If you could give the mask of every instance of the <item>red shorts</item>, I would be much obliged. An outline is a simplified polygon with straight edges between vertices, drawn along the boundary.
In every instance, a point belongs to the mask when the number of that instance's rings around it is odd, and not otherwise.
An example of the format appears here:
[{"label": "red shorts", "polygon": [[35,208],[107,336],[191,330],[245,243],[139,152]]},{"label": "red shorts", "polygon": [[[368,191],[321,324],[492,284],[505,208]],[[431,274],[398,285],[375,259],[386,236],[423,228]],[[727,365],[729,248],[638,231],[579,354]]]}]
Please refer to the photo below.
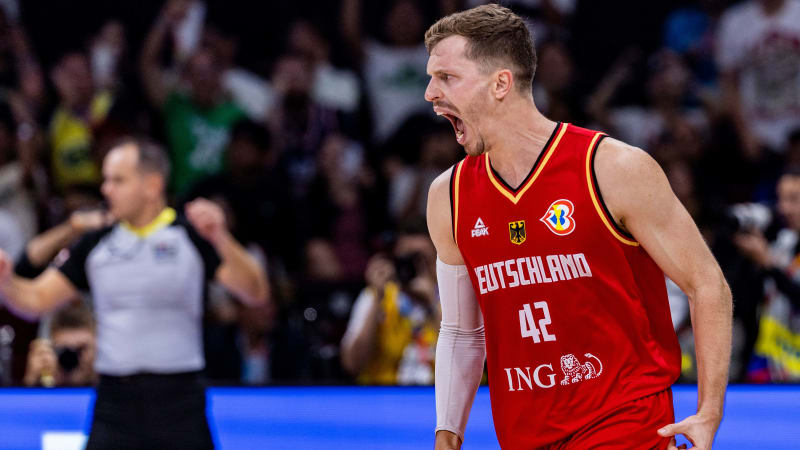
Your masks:
[{"label": "red shorts", "polygon": [[666,449],[670,441],[670,437],[662,437],[657,434],[657,430],[664,426],[674,422],[674,414],[672,392],[670,388],[658,393],[625,403],[617,407],[608,413],[585,426],[567,438],[544,448],[553,450],[616,449]]}]

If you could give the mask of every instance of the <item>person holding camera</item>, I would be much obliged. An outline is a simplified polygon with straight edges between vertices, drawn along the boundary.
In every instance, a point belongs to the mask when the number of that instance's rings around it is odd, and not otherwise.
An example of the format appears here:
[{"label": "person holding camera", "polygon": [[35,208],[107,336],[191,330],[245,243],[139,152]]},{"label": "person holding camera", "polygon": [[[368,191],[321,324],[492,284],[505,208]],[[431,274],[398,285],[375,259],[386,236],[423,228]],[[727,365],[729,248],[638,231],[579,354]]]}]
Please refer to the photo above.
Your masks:
[{"label": "person holding camera", "polygon": [[435,252],[428,236],[421,230],[412,230],[400,233],[391,255],[377,254],[369,261],[365,273],[367,285],[355,301],[347,328],[341,343],[341,359],[343,367],[354,376],[359,384],[375,385],[410,384],[432,384],[434,379],[434,363],[440,313],[435,277]]},{"label": "person holding camera", "polygon": [[750,364],[747,371],[747,380],[757,382],[800,382],[800,308],[800,170],[794,169],[785,173],[779,180],[777,187],[778,201],[777,208],[785,223],[785,227],[780,230],[771,244],[757,228],[739,232],[733,240],[741,252],[751,260],[760,270],[764,280],[764,301],[761,306],[758,335]]},{"label": "person holding camera", "polygon": [[55,313],[50,322],[49,331],[49,339],[37,339],[31,342],[25,374],[23,381],[26,386],[40,386],[44,387],[63,386],[89,386],[95,384],[97,377],[93,367],[95,356],[95,327],[91,312],[82,303],[76,303]]}]

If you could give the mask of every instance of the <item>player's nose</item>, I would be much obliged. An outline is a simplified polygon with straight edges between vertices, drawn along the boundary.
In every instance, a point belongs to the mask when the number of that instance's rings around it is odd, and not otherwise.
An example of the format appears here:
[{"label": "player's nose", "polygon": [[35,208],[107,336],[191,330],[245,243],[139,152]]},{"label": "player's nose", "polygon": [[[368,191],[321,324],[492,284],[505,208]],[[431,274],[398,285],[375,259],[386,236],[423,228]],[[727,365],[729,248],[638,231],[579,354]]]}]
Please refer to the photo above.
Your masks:
[{"label": "player's nose", "polygon": [[441,97],[441,91],[435,85],[435,81],[432,77],[426,88],[425,95],[425,100],[431,102],[435,101]]}]

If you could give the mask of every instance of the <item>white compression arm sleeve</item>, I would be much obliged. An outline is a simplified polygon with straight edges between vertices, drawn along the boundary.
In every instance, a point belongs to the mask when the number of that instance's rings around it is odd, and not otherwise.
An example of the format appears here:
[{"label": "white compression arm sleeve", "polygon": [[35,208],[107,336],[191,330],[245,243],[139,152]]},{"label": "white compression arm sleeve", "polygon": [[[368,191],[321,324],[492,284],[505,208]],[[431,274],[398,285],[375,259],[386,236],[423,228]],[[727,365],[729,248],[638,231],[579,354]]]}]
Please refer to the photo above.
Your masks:
[{"label": "white compression arm sleeve", "polygon": [[437,422],[436,431],[445,430],[453,432],[463,441],[464,432],[474,398],[482,376],[486,351],[483,318],[471,284],[466,266],[462,265],[456,266],[448,265],[437,259],[437,272],[442,314],[442,321],[437,345],[435,371],[435,387]]}]

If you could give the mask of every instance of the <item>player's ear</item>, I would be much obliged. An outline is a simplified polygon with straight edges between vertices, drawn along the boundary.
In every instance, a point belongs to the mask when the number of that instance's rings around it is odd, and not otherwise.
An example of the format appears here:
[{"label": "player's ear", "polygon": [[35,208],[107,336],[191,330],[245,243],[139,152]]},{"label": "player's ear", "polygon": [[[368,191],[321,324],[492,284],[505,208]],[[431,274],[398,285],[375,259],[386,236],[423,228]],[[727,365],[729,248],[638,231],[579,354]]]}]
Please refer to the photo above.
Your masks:
[{"label": "player's ear", "polygon": [[493,86],[493,94],[497,100],[502,100],[511,90],[514,82],[513,75],[511,71],[507,69],[496,71]]}]

